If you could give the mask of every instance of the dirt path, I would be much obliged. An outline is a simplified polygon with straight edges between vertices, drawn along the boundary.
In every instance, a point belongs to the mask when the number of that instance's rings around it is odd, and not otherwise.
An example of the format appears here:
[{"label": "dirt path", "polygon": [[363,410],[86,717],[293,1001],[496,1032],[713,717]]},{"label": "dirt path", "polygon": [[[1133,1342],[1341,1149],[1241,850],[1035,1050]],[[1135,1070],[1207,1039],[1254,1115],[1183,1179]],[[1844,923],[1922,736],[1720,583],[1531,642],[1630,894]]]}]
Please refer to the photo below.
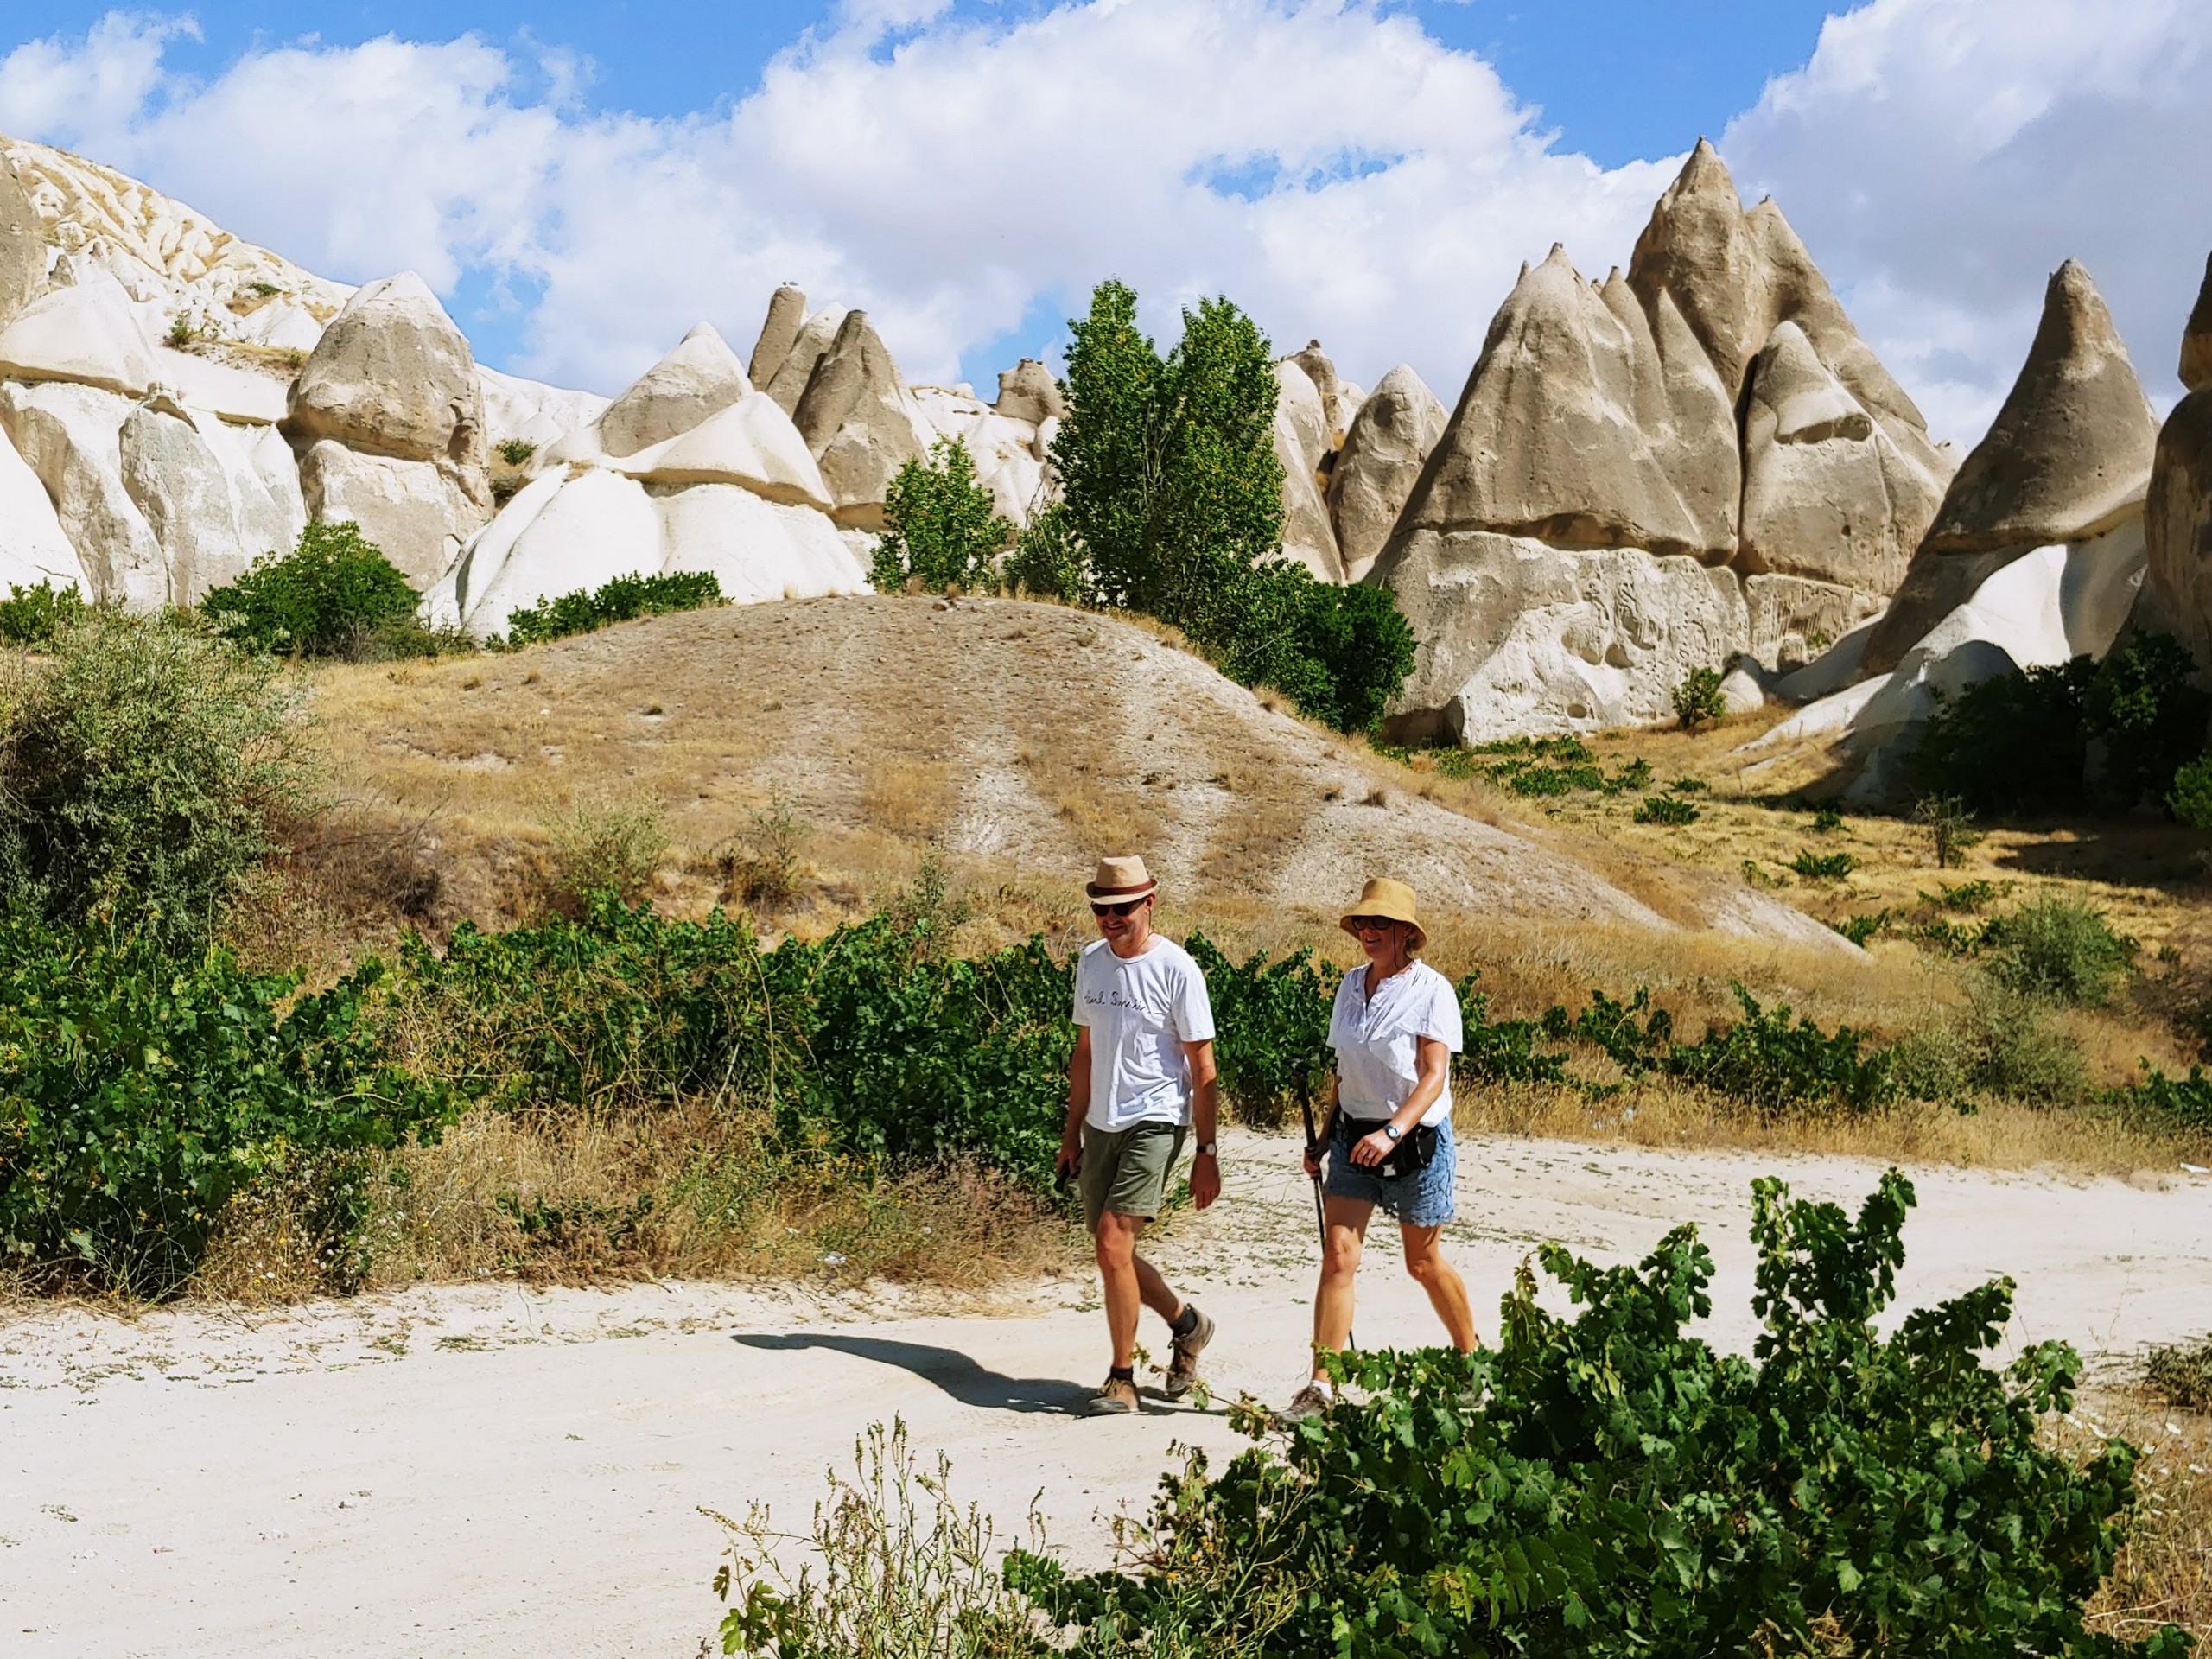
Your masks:
[{"label": "dirt path", "polygon": [[[26,1656],[337,1659],[337,1656],[692,1656],[713,1624],[717,1529],[696,1510],[767,1500],[796,1525],[866,1424],[902,1415],[918,1446],[950,1452],[957,1489],[1015,1524],[1035,1493],[1059,1542],[1095,1556],[1116,1509],[1141,1510],[1173,1441],[1224,1447],[1235,1441],[1220,1416],[1162,1409],[1137,1421],[1093,1422],[1068,1414],[1103,1363],[1101,1322],[1080,1284],[1042,1287],[1014,1318],[918,1317],[887,1303],[687,1284],[533,1294],[507,1285],[442,1288],[243,1320],[195,1309],[124,1324],[64,1309],[0,1317],[0,1649]],[[2204,1330],[2212,1246],[2212,1182],[2182,1173],[2139,1183],[1921,1170],[1903,1298],[1912,1306],[2009,1271],[2021,1284],[2012,1344],[2056,1336],[2106,1357]],[[1700,1222],[1721,1264],[1713,1338],[1739,1346],[1749,1339],[1748,1183],[1757,1173],[1783,1173],[1800,1193],[1855,1201],[1878,1173],[1871,1164],[1498,1140],[1465,1150],[1456,1255],[1475,1285],[1487,1335],[1513,1266],[1535,1242],[1556,1237],[1599,1259],[1634,1257],[1678,1221]],[[1310,1199],[1285,1141],[1231,1142],[1230,1198],[1207,1217],[1182,1223],[1160,1254],[1221,1323],[1216,1384],[1281,1398],[1300,1374],[1313,1260]],[[1359,1331],[1370,1343],[1427,1339],[1430,1316],[1384,1248],[1363,1274]]]}]

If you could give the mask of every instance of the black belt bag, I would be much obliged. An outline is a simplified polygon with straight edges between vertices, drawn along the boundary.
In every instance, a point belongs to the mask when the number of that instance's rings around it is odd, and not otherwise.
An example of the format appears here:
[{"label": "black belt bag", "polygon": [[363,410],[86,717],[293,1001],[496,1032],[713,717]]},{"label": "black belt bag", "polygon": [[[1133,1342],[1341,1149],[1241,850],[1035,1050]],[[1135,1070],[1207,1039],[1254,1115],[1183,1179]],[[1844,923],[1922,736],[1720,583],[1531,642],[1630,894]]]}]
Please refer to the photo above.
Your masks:
[{"label": "black belt bag", "polygon": [[[1416,1125],[1399,1140],[1379,1165],[1368,1166],[1377,1178],[1386,1180],[1397,1180],[1426,1169],[1435,1159],[1439,1129],[1433,1126]],[[1356,1130],[1356,1121],[1341,1116],[1339,1135],[1344,1139],[1344,1155],[1349,1158],[1351,1147],[1360,1137],[1382,1128],[1380,1123]]]}]

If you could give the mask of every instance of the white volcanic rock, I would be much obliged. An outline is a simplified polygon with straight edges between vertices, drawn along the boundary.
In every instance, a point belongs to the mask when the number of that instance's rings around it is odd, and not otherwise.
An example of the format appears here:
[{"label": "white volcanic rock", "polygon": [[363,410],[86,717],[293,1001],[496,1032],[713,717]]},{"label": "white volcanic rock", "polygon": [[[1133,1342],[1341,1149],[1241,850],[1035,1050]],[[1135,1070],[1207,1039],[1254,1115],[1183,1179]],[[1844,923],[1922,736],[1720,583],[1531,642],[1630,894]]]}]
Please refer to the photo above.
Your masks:
[{"label": "white volcanic rock", "polygon": [[404,272],[359,289],[326,331],[293,385],[285,429],[300,444],[330,439],[367,455],[438,464],[448,469],[466,494],[486,499],[486,445],[482,390],[468,343],[419,276]]},{"label": "white volcanic rock", "polygon": [[1344,569],[1316,470],[1327,438],[1319,397],[1310,378],[1294,359],[1286,359],[1274,365],[1280,389],[1273,429],[1273,447],[1281,470],[1281,555],[1300,563],[1319,581],[1340,584],[1344,579]]},{"label": "white volcanic rock", "polygon": [[1530,537],[1423,528],[1394,539],[1369,580],[1390,587],[1419,643],[1416,661],[1386,727],[1400,741],[1450,740],[1473,743],[1519,734],[1583,732],[1662,720],[1670,714],[1672,691],[1692,669],[1723,665],[1749,632],[1745,603],[1737,576],[1686,556],[1658,556],[1639,550],[1563,550]]},{"label": "white volcanic rock", "polygon": [[1324,422],[1325,451],[1338,449],[1344,442],[1357,408],[1356,402],[1349,403],[1344,394],[1346,385],[1339,379],[1333,362],[1322,349],[1318,340],[1310,340],[1306,346],[1287,360],[1296,363],[1316,390]]},{"label": "white volcanic rock", "polygon": [[599,421],[612,401],[601,394],[556,387],[480,366],[477,372],[483,396],[487,442],[494,454],[501,445],[512,442],[526,442],[541,451]]},{"label": "white volcanic rock", "polygon": [[352,289],[320,277],[270,251],[232,235],[188,207],[125,175],[64,151],[19,140],[0,140],[0,151],[12,163],[36,217],[41,240],[83,268],[99,267],[120,282],[156,338],[180,317],[203,335],[311,350],[315,341],[306,332],[334,316]]},{"label": "white volcanic rock", "polygon": [[270,507],[267,490],[256,481],[255,521],[269,531],[268,540],[250,545],[241,527],[232,474],[205,441],[193,422],[175,406],[151,404],[137,405],[122,423],[118,434],[120,472],[125,489],[155,534],[167,566],[171,603],[190,605],[243,575],[257,556],[289,550],[298,525],[287,536]]},{"label": "white volcanic rock", "polygon": [[810,507],[824,515],[832,508],[829,491],[819,468],[791,422],[766,393],[750,391],[696,425],[662,442],[612,461],[615,469],[657,485],[728,484],[739,486],[770,501]]},{"label": "white volcanic rock", "polygon": [[182,404],[241,424],[274,427],[284,418],[288,404],[288,382],[269,374],[160,346],[153,350],[157,385],[173,390]]},{"label": "white volcanic rock", "polygon": [[656,496],[652,505],[660,518],[667,570],[709,572],[715,576],[724,598],[738,604],[869,592],[866,569],[829,518],[819,512],[766,501],[753,492],[727,486],[706,485]]},{"label": "white volcanic rock", "polygon": [[900,376],[894,361],[862,311],[848,312],[827,352],[817,364],[794,411],[793,421],[821,467],[841,524],[871,531],[881,529],[883,505],[889,483],[906,461],[925,459],[933,435],[926,417]]},{"label": "white volcanic rock", "polygon": [[806,320],[805,295],[793,284],[784,283],[774,291],[747,366],[748,379],[753,387],[764,390],[790,353]]},{"label": "white volcanic rock", "polygon": [[1359,405],[1331,474],[1326,499],[1348,581],[1362,580],[1380,554],[1449,417],[1440,403],[1411,366],[1402,365],[1391,370]]},{"label": "white volcanic rock", "polygon": [[1786,675],[1796,671],[1880,614],[1883,602],[1874,595],[1846,585],[1782,575],[1754,575],[1742,581],[1751,628],[1746,654],[1767,669]]},{"label": "white volcanic rock", "polygon": [[1739,657],[1722,677],[1719,690],[1724,713],[1732,716],[1751,713],[1764,706],[1767,697],[1764,686],[1746,660]]},{"label": "white volcanic rock", "polygon": [[[2029,668],[2061,664],[2081,654],[2101,658],[2109,650],[2134,608],[2145,562],[2141,520],[2131,519],[2096,537],[2038,548],[2005,563],[1907,650],[1894,669],[1824,696],[1737,753],[1751,759],[1745,777],[1813,751],[1825,751],[1831,763],[1829,786],[1840,783],[1847,801],[1872,803],[1894,798],[1904,791],[1904,762],[1941,699],[1954,699],[1971,683]],[[1796,690],[1822,665],[1815,664],[1782,689]]]},{"label": "white volcanic rock", "polygon": [[172,601],[167,566],[158,538],[123,483],[118,432],[135,405],[118,394],[87,386],[48,382],[33,385],[0,383],[0,426],[44,487],[95,600],[140,613],[156,611]]},{"label": "white volcanic rock", "polygon": [[624,458],[690,431],[711,416],[736,404],[753,390],[743,365],[712,325],[701,321],[677,345],[614,400],[597,422],[597,436],[606,455]]},{"label": "white volcanic rock", "polygon": [[39,477],[4,437],[0,437],[0,594],[11,586],[37,587],[41,582],[75,588],[90,598],[93,591],[79,559]]},{"label": "white volcanic rock", "polygon": [[2003,564],[2038,547],[2091,538],[2141,513],[2158,426],[2111,316],[2085,270],[2069,259],[2049,280],[2042,319],[2023,367],[1989,431],[1961,465],[1868,651],[1869,668],[1887,669],[1930,627],[1973,594]]},{"label": "white volcanic rock", "polygon": [[492,514],[462,489],[449,471],[434,462],[361,453],[329,439],[313,443],[300,461],[302,494],[312,518],[317,523],[353,522],[418,588],[433,582],[450,566],[464,542],[485,524]]},{"label": "white volcanic rock", "polygon": [[0,335],[0,376],[27,381],[63,381],[136,397],[144,395],[158,379],[151,343],[127,294],[111,276],[94,266],[71,270],[69,285],[51,289],[22,308]]},{"label": "white volcanic rock", "polygon": [[2147,573],[2138,623],[2141,628],[2173,633],[2195,656],[2202,676],[2212,672],[2212,260],[2208,260],[2206,278],[2184,330],[2179,371],[2184,385],[2191,388],[2165,421],[2156,444],[2145,511]]},{"label": "white volcanic rock", "polygon": [[449,601],[435,589],[427,605],[434,620],[456,620],[480,638],[505,631],[511,613],[574,592],[594,589],[620,575],[657,574],[663,565],[661,521],[644,486],[613,472],[590,468],[570,479],[552,474],[532,481],[462,556],[442,587],[451,594]]},{"label": "white volcanic rock", "polygon": [[1037,427],[1046,421],[1065,416],[1068,406],[1057,382],[1041,359],[1023,358],[1010,370],[1000,372],[994,411],[1002,416]]},{"label": "white volcanic rock", "polygon": [[32,298],[46,276],[48,260],[38,215],[10,160],[0,150],[0,328],[4,328]]},{"label": "white volcanic rock", "polygon": [[1747,574],[1795,575],[1878,594],[1894,592],[1904,575],[1914,546],[1898,539],[1902,531],[1934,515],[1939,499],[1933,480],[1900,451],[1872,415],[1821,360],[1799,325],[1788,321],[1778,324],[1749,372],[1745,433],[1743,500],[1737,568]]},{"label": "white volcanic rock", "polygon": [[1027,421],[1012,417],[969,395],[939,387],[914,387],[913,394],[934,434],[963,442],[976,465],[979,482],[992,492],[995,511],[1019,527],[1027,524],[1039,503],[1045,477],[1037,426]]},{"label": "white volcanic rock", "polygon": [[846,308],[830,307],[808,316],[768,383],[762,387],[787,414],[794,415],[821,359],[829,352],[848,314]]}]

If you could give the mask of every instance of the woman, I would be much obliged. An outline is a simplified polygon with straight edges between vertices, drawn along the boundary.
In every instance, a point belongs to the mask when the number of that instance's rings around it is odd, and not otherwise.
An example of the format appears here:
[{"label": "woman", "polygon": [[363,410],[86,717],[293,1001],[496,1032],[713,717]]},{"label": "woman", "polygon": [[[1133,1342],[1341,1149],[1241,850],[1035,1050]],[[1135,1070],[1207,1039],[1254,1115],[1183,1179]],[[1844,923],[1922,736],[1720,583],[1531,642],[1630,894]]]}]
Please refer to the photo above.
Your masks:
[{"label": "woman", "polygon": [[[1418,959],[1427,938],[1416,918],[1414,892],[1403,882],[1382,878],[1368,880],[1357,905],[1340,923],[1359,940],[1368,962],[1345,975],[1335,999],[1328,1040],[1338,1054],[1328,1121],[1319,1140],[1326,1153],[1323,1264],[1315,1300],[1313,1378],[1292,1401],[1287,1414],[1296,1419],[1325,1409],[1332,1401],[1321,1357],[1347,1345],[1353,1325],[1354,1281],[1370,1218],[1378,1205],[1399,1222],[1407,1269],[1427,1293],[1455,1347],[1465,1352],[1478,1344],[1465,1283],[1440,1252],[1440,1230],[1453,1217],[1454,1151],[1451,1122],[1450,1059],[1464,1041],[1457,991],[1444,976]],[[1319,1147],[1307,1148],[1307,1176],[1319,1175]]]}]

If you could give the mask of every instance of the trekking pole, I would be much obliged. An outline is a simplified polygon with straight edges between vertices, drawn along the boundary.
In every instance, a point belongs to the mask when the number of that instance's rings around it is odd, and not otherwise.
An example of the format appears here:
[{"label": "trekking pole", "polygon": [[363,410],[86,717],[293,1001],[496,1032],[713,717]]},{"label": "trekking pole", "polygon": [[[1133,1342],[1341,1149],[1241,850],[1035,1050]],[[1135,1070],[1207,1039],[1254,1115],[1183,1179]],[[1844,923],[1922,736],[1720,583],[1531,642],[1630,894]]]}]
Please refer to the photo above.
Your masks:
[{"label": "trekking pole", "polygon": [[[1302,1097],[1301,1103],[1307,1146],[1318,1166],[1311,1178],[1319,1241],[1325,1263],[1327,1234],[1322,1180],[1319,1167],[1324,1150],[1318,1141],[1310,1097]],[[1347,1349],[1357,1350],[1356,1339],[1348,1328],[1347,1336]]]}]

